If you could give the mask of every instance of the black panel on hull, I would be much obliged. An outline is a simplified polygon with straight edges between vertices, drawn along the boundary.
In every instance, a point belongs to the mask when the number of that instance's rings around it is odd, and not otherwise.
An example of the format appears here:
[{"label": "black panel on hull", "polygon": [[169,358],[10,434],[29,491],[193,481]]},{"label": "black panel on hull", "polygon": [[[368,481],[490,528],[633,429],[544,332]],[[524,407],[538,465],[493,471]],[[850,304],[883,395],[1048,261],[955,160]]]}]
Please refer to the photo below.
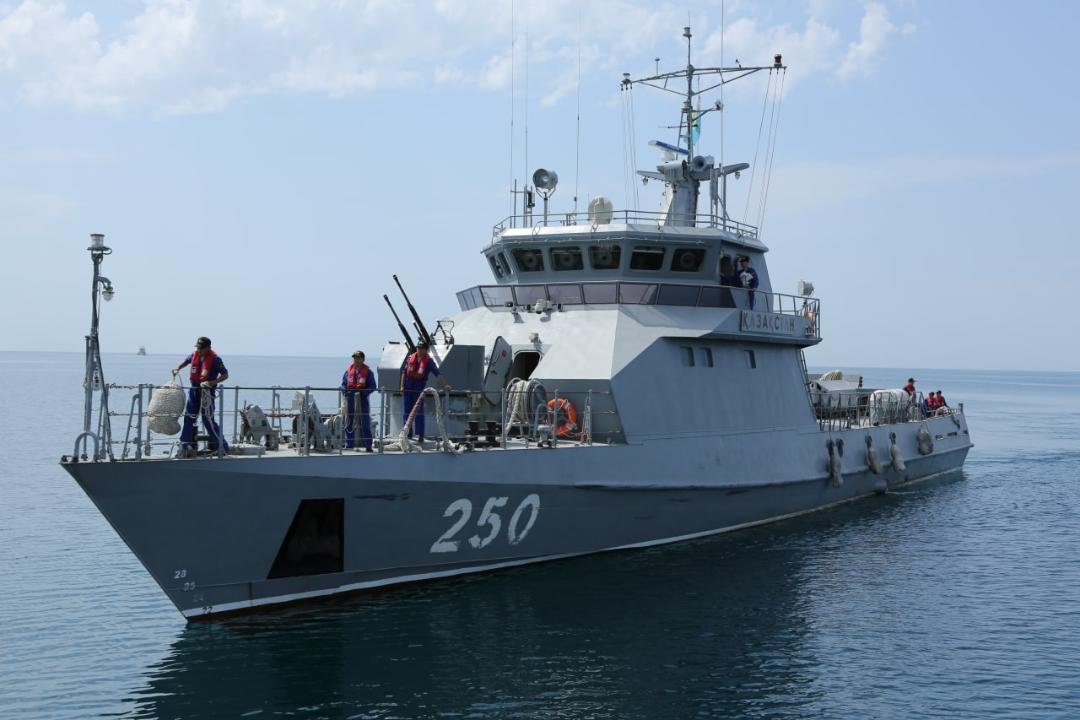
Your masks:
[{"label": "black panel on hull", "polygon": [[344,510],[344,498],[330,499],[306,499],[301,501],[268,576],[271,579],[339,572],[343,572]]}]

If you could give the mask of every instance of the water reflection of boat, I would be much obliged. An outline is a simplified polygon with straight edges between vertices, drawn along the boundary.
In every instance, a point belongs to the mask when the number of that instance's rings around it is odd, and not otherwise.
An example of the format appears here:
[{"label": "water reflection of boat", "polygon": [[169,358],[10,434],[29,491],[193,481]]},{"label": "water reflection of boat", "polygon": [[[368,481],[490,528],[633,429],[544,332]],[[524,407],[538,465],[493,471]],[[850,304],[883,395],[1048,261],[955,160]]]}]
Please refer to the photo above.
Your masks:
[{"label": "water reflection of boat", "polygon": [[[162,661],[149,670],[146,685],[129,694],[137,717],[235,717],[260,710],[267,716],[305,709],[310,716],[373,717],[423,717],[458,714],[474,717],[686,717],[692,713],[708,717],[822,716],[823,686],[856,686],[866,667],[852,662],[847,644],[830,644],[837,627],[823,619],[863,619],[874,614],[863,593],[835,594],[832,590],[860,577],[869,541],[916,527],[940,494],[914,492],[861,507],[846,506],[779,525],[626,555],[599,555],[514,573],[336,599],[185,626]],[[873,622],[862,627],[868,632],[881,631]],[[808,712],[787,714],[797,704]]]}]

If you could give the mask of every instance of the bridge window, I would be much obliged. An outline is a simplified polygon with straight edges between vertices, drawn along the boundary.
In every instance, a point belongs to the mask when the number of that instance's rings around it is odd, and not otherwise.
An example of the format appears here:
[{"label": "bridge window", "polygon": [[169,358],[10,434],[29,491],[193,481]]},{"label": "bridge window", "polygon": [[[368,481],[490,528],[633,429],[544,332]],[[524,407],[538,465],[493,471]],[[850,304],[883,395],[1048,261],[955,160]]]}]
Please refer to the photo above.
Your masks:
[{"label": "bridge window", "polygon": [[701,292],[699,302],[699,307],[718,307],[735,308],[734,299],[730,289],[726,287],[705,286],[701,288]]},{"label": "bridge window", "polygon": [[580,248],[576,247],[565,247],[551,249],[551,259],[554,270],[559,271],[583,270],[583,260]]},{"label": "bridge window", "polygon": [[544,270],[543,254],[541,250],[537,249],[532,249],[520,248],[512,251],[515,262],[520,272],[538,272]]},{"label": "bridge window", "polygon": [[700,289],[698,286],[682,285],[661,285],[659,291],[657,304],[675,306],[696,306]]},{"label": "bridge window", "polygon": [[705,250],[701,248],[680,248],[675,250],[672,257],[671,270],[677,272],[698,272],[701,268],[704,260]]},{"label": "bridge window", "polygon": [[756,358],[754,350],[747,349],[745,350],[748,366],[751,369],[756,369]]},{"label": "bridge window", "polygon": [[619,302],[626,304],[652,304],[655,299],[657,291],[657,285],[653,284],[635,283],[619,283]]},{"label": "bridge window", "polygon": [[695,365],[694,350],[691,346],[680,346],[680,355],[683,366],[692,367]]},{"label": "bridge window", "polygon": [[713,355],[710,347],[697,347],[699,364],[705,367],[714,367]]},{"label": "bridge window", "polygon": [[633,251],[630,262],[630,269],[635,270],[648,270],[650,271],[662,269],[665,251],[663,247],[643,246],[636,246]]},{"label": "bridge window", "polygon": [[594,269],[602,270],[609,269],[618,269],[620,265],[621,255],[621,248],[618,244],[608,246],[593,246],[589,247],[589,252],[591,264]]},{"label": "bridge window", "polygon": [[617,302],[617,283],[589,283],[582,286],[584,293],[585,302],[592,304],[613,304]]},{"label": "bridge window", "polygon": [[495,254],[488,257],[492,270],[496,277],[496,278],[500,278],[504,277],[504,273],[497,260]]},{"label": "bridge window", "polygon": [[510,275],[511,271],[507,260],[504,254],[501,252],[497,254],[497,258],[499,265],[503,271],[504,275]]},{"label": "bridge window", "polygon": [[518,305],[532,305],[538,300],[547,298],[544,285],[520,285],[514,288]]},{"label": "bridge window", "polygon": [[508,286],[482,286],[481,293],[484,304],[488,306],[505,306],[513,303],[513,297],[512,288]]},{"label": "bridge window", "polygon": [[583,300],[581,286],[577,284],[570,284],[566,285],[548,285],[549,298],[552,303],[559,304],[581,304]]}]

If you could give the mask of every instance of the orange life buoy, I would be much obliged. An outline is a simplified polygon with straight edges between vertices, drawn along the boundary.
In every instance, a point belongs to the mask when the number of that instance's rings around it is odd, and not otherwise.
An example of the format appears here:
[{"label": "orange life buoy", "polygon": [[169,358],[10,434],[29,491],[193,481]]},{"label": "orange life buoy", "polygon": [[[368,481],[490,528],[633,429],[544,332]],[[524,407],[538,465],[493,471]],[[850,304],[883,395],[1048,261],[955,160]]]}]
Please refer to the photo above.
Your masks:
[{"label": "orange life buoy", "polygon": [[571,402],[567,398],[559,397],[548,401],[547,406],[553,417],[557,418],[559,412],[565,412],[567,421],[555,428],[555,436],[562,438],[571,437],[577,429],[577,415],[576,410]]}]

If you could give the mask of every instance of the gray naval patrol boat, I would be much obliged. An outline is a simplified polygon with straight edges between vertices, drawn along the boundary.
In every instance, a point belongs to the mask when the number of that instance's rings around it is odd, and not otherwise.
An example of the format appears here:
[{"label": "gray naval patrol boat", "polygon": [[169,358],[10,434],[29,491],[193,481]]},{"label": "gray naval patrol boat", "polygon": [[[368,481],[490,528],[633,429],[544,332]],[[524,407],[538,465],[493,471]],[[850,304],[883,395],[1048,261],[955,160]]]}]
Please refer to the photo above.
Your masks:
[{"label": "gray naval patrol boat", "polygon": [[[971,446],[962,406],[927,412],[920,396],[808,375],[803,350],[821,341],[822,309],[807,283],[793,296],[772,291],[764,244],[755,228],[729,217],[725,181],[747,165],[724,166],[694,152],[694,124],[701,122],[699,87],[719,85],[756,72],[783,73],[778,55],[772,66],[687,68],[634,80],[625,75],[624,89],[686,81],[677,144],[654,143],[662,155],[656,170],[640,173],[665,185],[660,212],[615,211],[605,198],[594,198],[587,213],[548,214],[547,200],[557,178],[539,170],[524,191],[523,213],[500,222],[483,252],[494,281],[458,292],[459,313],[439,321],[431,333],[409,302],[417,334],[426,341],[452,389],[423,391],[430,437],[422,446],[403,434],[401,370],[415,340],[398,320],[404,339],[384,346],[377,370],[375,453],[344,448],[342,412],[322,414],[316,402],[341,402],[338,388],[220,388],[216,408],[223,433],[232,424],[232,447],[185,458],[172,438],[155,433],[147,401],[163,388],[104,384],[97,331],[100,298],[110,299],[114,286],[98,272],[108,250],[101,235],[92,236],[93,314],[87,345],[85,428],[62,463],[184,616],[192,619],[351,591],[697,538],[786,518],[881,492],[961,467]],[[109,395],[132,390],[129,410],[110,411]],[[533,214],[533,192],[544,197],[544,214]],[[759,280],[737,269],[747,257]],[[699,212],[699,195],[708,194],[709,213]],[[127,424],[123,439],[112,429],[114,422]]]}]

